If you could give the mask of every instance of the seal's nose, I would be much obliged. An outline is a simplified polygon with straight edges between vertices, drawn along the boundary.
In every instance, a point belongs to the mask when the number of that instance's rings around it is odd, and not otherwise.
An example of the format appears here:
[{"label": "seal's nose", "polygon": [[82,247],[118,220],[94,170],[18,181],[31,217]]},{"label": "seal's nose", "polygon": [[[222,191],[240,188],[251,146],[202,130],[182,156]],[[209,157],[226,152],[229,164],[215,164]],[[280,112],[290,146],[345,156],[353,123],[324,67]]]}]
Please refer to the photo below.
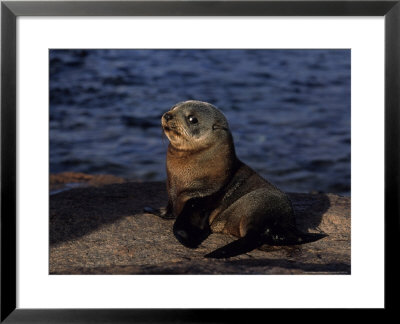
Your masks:
[{"label": "seal's nose", "polygon": [[172,114],[171,114],[167,112],[167,113],[164,114],[163,117],[166,121],[168,121],[172,119],[173,118]]}]

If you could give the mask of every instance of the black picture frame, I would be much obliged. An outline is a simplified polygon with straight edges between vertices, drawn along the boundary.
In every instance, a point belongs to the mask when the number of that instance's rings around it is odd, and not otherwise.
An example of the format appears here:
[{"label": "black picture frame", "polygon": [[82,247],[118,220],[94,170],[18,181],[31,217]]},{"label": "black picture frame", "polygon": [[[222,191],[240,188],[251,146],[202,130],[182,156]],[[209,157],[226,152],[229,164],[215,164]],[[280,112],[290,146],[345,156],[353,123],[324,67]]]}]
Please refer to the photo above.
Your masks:
[{"label": "black picture frame", "polygon": [[399,159],[400,151],[399,140],[400,116],[400,0],[392,1],[262,1],[100,1],[1,1],[1,8],[1,322],[10,323],[128,323],[159,322],[163,323],[228,322],[236,322],[243,317],[257,318],[266,316],[265,310],[238,310],[217,309],[211,310],[157,309],[16,309],[16,302],[16,121],[16,17],[21,16],[384,16],[385,22],[385,310],[395,308],[395,300],[388,296],[394,296],[398,281],[397,267],[388,265],[393,257],[397,258],[388,251],[396,244],[395,239],[399,233]]}]

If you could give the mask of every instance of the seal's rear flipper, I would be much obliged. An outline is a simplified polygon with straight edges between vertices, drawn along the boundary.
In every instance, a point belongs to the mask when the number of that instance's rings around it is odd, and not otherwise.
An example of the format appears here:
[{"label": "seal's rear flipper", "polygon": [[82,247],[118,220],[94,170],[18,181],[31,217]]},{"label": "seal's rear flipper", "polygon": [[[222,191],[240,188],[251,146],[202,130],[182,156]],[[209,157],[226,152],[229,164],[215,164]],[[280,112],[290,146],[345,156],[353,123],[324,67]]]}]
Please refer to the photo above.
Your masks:
[{"label": "seal's rear flipper", "polygon": [[302,233],[302,234],[300,238],[301,242],[297,244],[299,244],[310,243],[321,239],[328,236],[327,234],[323,233]]},{"label": "seal's rear flipper", "polygon": [[276,232],[272,235],[257,235],[254,233],[249,234],[244,237],[230,243],[204,256],[207,258],[214,258],[218,259],[223,258],[228,258],[246,253],[260,247],[265,244],[277,246],[297,245],[314,242],[329,235],[322,233],[303,233],[293,227],[289,232],[278,234]]},{"label": "seal's rear flipper", "polygon": [[323,233],[304,233],[300,231],[294,227],[290,227],[290,229],[283,230],[279,230],[275,229],[274,234],[269,235],[269,233],[264,235],[264,243],[274,246],[293,245],[297,245],[314,242],[328,236],[327,234]]},{"label": "seal's rear flipper", "polygon": [[259,239],[252,235],[247,235],[222,247],[204,256],[207,258],[215,258],[217,259],[234,257],[251,251],[263,245],[263,242]]}]

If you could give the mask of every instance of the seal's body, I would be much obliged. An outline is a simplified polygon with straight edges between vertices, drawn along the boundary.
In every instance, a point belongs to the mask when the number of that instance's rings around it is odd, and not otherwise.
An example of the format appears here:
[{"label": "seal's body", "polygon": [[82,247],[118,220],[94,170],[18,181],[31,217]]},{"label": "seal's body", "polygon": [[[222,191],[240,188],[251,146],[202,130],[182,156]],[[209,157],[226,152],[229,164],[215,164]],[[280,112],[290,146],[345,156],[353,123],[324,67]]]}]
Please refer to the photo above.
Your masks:
[{"label": "seal's body", "polygon": [[165,218],[176,218],[174,225],[174,234],[181,243],[192,248],[197,247],[211,232],[219,232],[233,234],[241,239],[208,255],[212,257],[228,257],[242,253],[264,244],[281,245],[298,244],[314,241],[326,236],[322,234],[301,233],[296,229],[293,209],[290,201],[284,193],[260,176],[236,157],[233,141],[227,120],[217,108],[208,103],[197,101],[187,101],[176,105],[162,117],[162,127],[170,142],[167,153],[167,181],[168,203]]}]

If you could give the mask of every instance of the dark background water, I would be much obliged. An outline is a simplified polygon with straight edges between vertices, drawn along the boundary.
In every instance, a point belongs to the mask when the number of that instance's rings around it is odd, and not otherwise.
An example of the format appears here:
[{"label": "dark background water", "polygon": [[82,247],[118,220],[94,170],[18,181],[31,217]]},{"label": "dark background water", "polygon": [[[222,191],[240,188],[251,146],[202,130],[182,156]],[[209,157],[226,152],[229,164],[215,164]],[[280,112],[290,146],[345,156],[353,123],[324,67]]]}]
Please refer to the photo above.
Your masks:
[{"label": "dark background water", "polygon": [[234,138],[238,157],[284,191],[300,192],[319,191],[350,195],[350,95],[351,55],[350,50],[50,50],[50,172],[76,171],[94,174],[106,173],[134,180],[162,180],[166,179],[165,166],[165,156],[168,140],[163,138],[160,123],[161,114],[178,102],[192,99],[210,102],[218,107],[227,116]]}]

